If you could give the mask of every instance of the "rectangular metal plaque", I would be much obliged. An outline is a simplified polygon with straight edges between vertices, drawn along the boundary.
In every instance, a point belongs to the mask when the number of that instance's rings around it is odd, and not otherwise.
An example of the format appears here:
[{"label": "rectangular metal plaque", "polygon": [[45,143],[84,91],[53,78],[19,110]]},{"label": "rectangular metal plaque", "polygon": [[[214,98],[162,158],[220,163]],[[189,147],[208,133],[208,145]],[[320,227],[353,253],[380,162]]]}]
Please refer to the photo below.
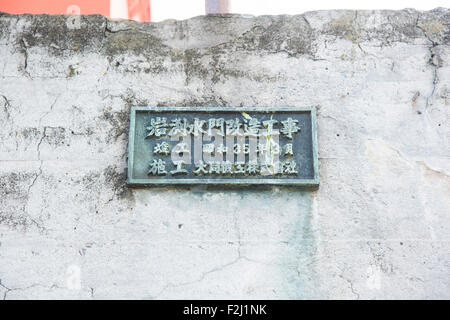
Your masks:
[{"label": "rectangular metal plaque", "polygon": [[133,186],[178,185],[286,185],[310,188],[317,188],[319,184],[316,127],[316,114],[314,108],[299,108],[295,107],[269,108],[188,107],[131,107],[128,159],[128,185]]}]

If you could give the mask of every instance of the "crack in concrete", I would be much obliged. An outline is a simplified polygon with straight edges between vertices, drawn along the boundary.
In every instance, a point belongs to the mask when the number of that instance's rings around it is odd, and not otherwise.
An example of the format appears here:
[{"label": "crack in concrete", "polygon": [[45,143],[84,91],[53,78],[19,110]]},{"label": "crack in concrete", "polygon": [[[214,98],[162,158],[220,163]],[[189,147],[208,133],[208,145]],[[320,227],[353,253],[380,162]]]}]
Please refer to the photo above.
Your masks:
[{"label": "crack in concrete", "polygon": [[24,213],[30,220],[39,230],[41,232],[47,231],[45,227],[44,227],[29,215],[28,210],[28,205],[30,194],[32,188],[35,184],[37,180],[41,175],[42,173],[42,168],[43,162],[41,159],[38,173],[36,173],[34,178],[30,185],[28,186],[27,191],[27,200],[24,204],[22,209]]},{"label": "crack in concrete", "polygon": [[54,101],[50,106],[50,109],[41,116],[39,120],[39,128],[41,125],[41,123],[44,117],[45,117],[52,112],[55,105],[57,101],[61,95],[61,94],[57,96]]},{"label": "crack in concrete", "polygon": [[[131,31],[133,30],[133,28],[121,29],[116,30],[112,30],[109,25],[108,20],[106,20],[105,25],[105,27],[103,33],[103,34],[106,39],[106,34],[109,33],[113,33],[111,34],[117,33]],[[126,21],[122,21],[122,22],[127,23]],[[140,31],[142,30],[136,29]]]},{"label": "crack in concrete", "polygon": [[5,95],[1,95],[1,96],[4,100],[4,107],[6,115],[6,119],[9,120],[10,118],[10,113],[9,108],[11,108],[11,106],[10,102]]},{"label": "crack in concrete", "polygon": [[4,294],[3,295],[3,299],[1,300],[6,300],[6,298],[7,294],[13,289],[11,289],[2,284],[1,279],[0,280],[0,287],[4,288],[6,290]]},{"label": "crack in concrete", "polygon": [[311,32],[312,34],[314,30],[311,25],[309,21],[305,16],[306,15],[301,15],[301,16],[307,25]]},{"label": "crack in concrete", "polygon": [[6,300],[8,293],[15,291],[23,291],[37,287],[40,287],[50,289],[50,290],[53,289],[57,288],[58,289],[63,289],[63,288],[55,284],[54,284],[50,286],[51,287],[40,284],[33,284],[29,286],[25,287],[21,287],[13,288],[8,287],[3,284],[2,283],[0,278],[0,287],[2,287],[6,290],[3,296],[3,299],[1,300]]},{"label": "crack in concrete", "polygon": [[[47,136],[47,134],[46,132],[48,128],[53,128],[49,126],[44,126],[43,128],[43,132],[42,136],[39,141],[37,145],[37,159],[41,161],[41,165],[40,168],[42,168],[42,164],[40,150],[41,145],[43,141]],[[53,103],[51,105],[49,110],[40,117],[38,126],[39,128],[44,117],[45,117],[52,112],[55,105],[60,96],[59,94],[55,99]]]},{"label": "crack in concrete", "polygon": [[198,283],[204,280],[206,277],[208,275],[215,272],[220,271],[238,262],[243,258],[239,256],[237,258],[230,262],[213,268],[207,271],[202,273],[200,277],[198,279],[186,282],[183,282],[178,284],[174,284],[170,283],[163,287],[163,289],[154,297],[157,297],[164,293],[167,289],[171,288],[175,288],[179,287],[193,284]]},{"label": "crack in concrete", "polygon": [[46,133],[47,127],[44,127],[43,134],[37,145],[37,156],[38,160],[42,160],[40,158],[40,147],[44,139],[45,137],[46,139]]},{"label": "crack in concrete", "polygon": [[181,283],[177,284],[172,284],[170,283],[163,287],[163,289],[154,297],[157,297],[164,293],[168,288],[175,288],[188,285],[194,284],[203,281],[206,277],[208,275],[215,272],[220,271],[230,266],[235,264],[241,260],[245,260],[253,262],[257,262],[250,259],[241,255],[241,236],[236,213],[236,209],[235,208],[233,218],[234,216],[234,226],[237,232],[238,244],[237,253],[237,257],[232,261],[215,267],[205,272],[203,272],[199,278],[195,280]]},{"label": "crack in concrete", "polygon": [[360,294],[355,290],[354,285],[352,280],[344,276],[344,271],[339,268],[341,272],[338,276],[343,280],[347,282],[348,283],[348,287],[354,296],[355,296],[356,300],[360,300]]},{"label": "crack in concrete", "polygon": [[[31,191],[32,188],[35,184],[37,180],[42,174],[43,170],[42,169],[43,164],[43,160],[41,160],[40,147],[42,142],[46,136],[46,131],[48,127],[44,127],[43,134],[37,145],[37,150],[36,148],[37,156],[37,157],[40,163],[38,170],[30,185],[28,186],[27,191],[27,200],[24,204],[22,209],[24,213],[37,228],[42,232],[46,231],[46,228],[44,227],[29,215],[28,210],[28,204]],[[52,104],[51,109],[52,111],[53,106],[56,102],[56,99],[55,102]],[[43,115],[39,121],[40,123],[43,117]]]},{"label": "crack in concrete", "polygon": [[344,277],[344,281],[345,279],[349,284],[350,289],[354,295],[355,295],[357,300],[361,299],[360,298],[360,294],[354,289],[353,283],[350,279],[346,279]]},{"label": "crack in concrete", "polygon": [[437,45],[434,44],[429,48],[430,52],[430,58],[429,62],[431,66],[432,64],[433,69],[433,73],[432,88],[431,94],[426,98],[426,108],[427,110],[430,104],[430,101],[434,96],[436,89],[437,84],[439,80],[438,75],[439,63],[436,63],[437,58],[436,56],[435,49]]},{"label": "crack in concrete", "polygon": [[436,90],[436,86],[439,81],[438,72],[438,70],[440,67],[439,59],[437,54],[435,50],[439,44],[439,43],[433,40],[428,33],[419,23],[419,19],[420,15],[418,15],[416,21],[416,28],[417,28],[422,31],[422,32],[425,37],[431,44],[431,45],[428,49],[430,54],[429,63],[432,66],[433,70],[432,91],[430,95],[426,98],[426,103],[425,110],[426,112],[430,104],[430,100],[432,99],[434,95]]},{"label": "crack in concrete", "polygon": [[233,213],[234,222],[234,226],[236,230],[237,236],[238,242],[237,240],[238,246],[237,250],[238,252],[238,259],[242,258],[241,251],[241,244],[242,246],[241,239],[241,234],[240,229],[238,223],[237,210],[236,207]]},{"label": "crack in concrete", "polygon": [[24,58],[23,71],[26,76],[31,79],[32,78],[29,72],[28,71],[28,51],[27,53],[28,46],[24,38],[22,38],[19,43],[20,45],[21,52],[24,56]]}]

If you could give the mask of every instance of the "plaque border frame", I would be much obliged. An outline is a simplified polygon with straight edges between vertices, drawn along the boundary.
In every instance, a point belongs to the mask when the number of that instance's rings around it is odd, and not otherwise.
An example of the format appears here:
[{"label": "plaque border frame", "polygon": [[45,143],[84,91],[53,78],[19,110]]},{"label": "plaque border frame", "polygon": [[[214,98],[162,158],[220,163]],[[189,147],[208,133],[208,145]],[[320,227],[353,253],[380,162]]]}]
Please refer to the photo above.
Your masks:
[{"label": "plaque border frame", "polygon": [[[317,189],[319,185],[318,142],[317,144],[316,107],[184,107],[140,106],[132,106],[130,110],[130,121],[128,147],[127,185],[131,187],[185,186],[196,185],[212,185],[235,186],[262,185],[287,186],[292,186],[310,189]],[[262,113],[283,112],[311,112],[312,148],[312,155],[314,174],[314,178],[310,179],[266,179],[262,178],[236,179],[199,179],[195,178],[179,179],[167,179],[163,178],[145,179],[132,179],[134,156],[135,132],[135,127],[136,113],[140,111],[165,112],[240,112],[258,112]]]}]

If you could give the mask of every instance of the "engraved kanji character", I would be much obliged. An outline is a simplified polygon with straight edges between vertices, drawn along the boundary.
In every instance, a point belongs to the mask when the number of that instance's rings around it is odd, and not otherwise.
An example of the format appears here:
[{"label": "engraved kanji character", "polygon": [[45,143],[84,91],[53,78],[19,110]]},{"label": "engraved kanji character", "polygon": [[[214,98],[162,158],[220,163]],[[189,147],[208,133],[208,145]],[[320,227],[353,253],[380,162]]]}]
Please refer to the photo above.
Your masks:
[{"label": "engraved kanji character", "polygon": [[221,154],[223,154],[227,152],[228,151],[228,147],[224,146],[224,144],[220,144],[217,148],[216,151]]},{"label": "engraved kanji character", "polygon": [[274,130],[273,126],[278,123],[278,121],[274,119],[270,119],[270,120],[263,121],[263,124],[266,128],[266,136],[274,135],[278,135],[279,134],[278,130]]},{"label": "engraved kanji character", "polygon": [[148,175],[162,175],[167,174],[166,167],[166,162],[161,159],[153,159],[149,166],[150,168],[148,172]]},{"label": "engraved kanji character", "polygon": [[273,162],[274,174],[282,174],[284,170],[284,164],[282,162],[278,161],[274,163]]},{"label": "engraved kanji character", "polygon": [[190,153],[190,151],[187,144],[183,142],[179,143],[174,147],[172,151],[179,154],[182,153]]},{"label": "engraved kanji character", "polygon": [[157,117],[155,118],[151,118],[150,122],[150,126],[146,127],[146,131],[148,131],[148,133],[146,137],[149,137],[154,135],[155,137],[159,137],[166,134],[168,125],[167,118],[163,117]]},{"label": "engraved kanji character", "polygon": [[176,169],[169,172],[173,175],[182,174],[186,174],[188,173],[186,169],[184,169],[185,162],[183,161],[177,161],[173,163],[176,165]]},{"label": "engraved kanji character", "polygon": [[233,174],[233,164],[231,162],[227,161],[223,162],[222,163],[222,174]]},{"label": "engraved kanji character", "polygon": [[267,163],[262,163],[260,166],[260,171],[262,175],[272,175],[276,173],[276,170],[273,164]]},{"label": "engraved kanji character", "polygon": [[217,174],[221,174],[221,163],[219,162],[209,162],[209,173],[211,174],[215,173]]},{"label": "engraved kanji character", "polygon": [[295,120],[289,117],[287,120],[281,122],[283,127],[279,131],[287,136],[287,138],[292,139],[292,134],[297,132],[301,129],[297,126],[298,120]]},{"label": "engraved kanji character", "polygon": [[267,161],[263,164],[261,164],[261,173],[264,171],[265,174],[275,175],[284,173],[283,172],[283,163],[279,161],[273,161],[273,159],[270,160],[272,161]]},{"label": "engraved kanji character", "polygon": [[266,149],[266,144],[262,143],[258,143],[256,147],[256,152],[260,154],[261,154],[265,153]]},{"label": "engraved kanji character", "polygon": [[243,163],[236,163],[234,167],[234,173],[237,174],[245,174],[245,164]]},{"label": "engraved kanji character", "polygon": [[226,134],[230,136],[242,136],[241,129],[242,124],[237,117],[235,120],[231,119],[226,121]]},{"label": "engraved kanji character", "polygon": [[179,135],[182,136],[187,136],[187,129],[188,125],[187,120],[186,118],[180,119],[182,118],[174,118],[176,119],[172,119],[170,124],[168,125],[172,128],[169,131],[168,135],[171,136]]},{"label": "engraved kanji character", "polygon": [[163,155],[168,155],[170,152],[170,146],[167,142],[163,142],[161,143],[157,143],[154,147],[154,154]]},{"label": "engraved kanji character", "polygon": [[[245,135],[249,136],[253,136],[255,137],[259,135],[259,131],[261,127],[261,125],[260,121],[256,118],[252,118],[249,120],[245,119],[244,122],[244,131]],[[247,124],[248,121],[248,126]]]},{"label": "engraved kanji character", "polygon": [[225,134],[225,120],[222,118],[214,119],[216,118],[210,118],[208,121],[208,135],[211,136],[213,135],[212,129],[216,128],[218,129],[217,133],[222,136],[226,135]]},{"label": "engraved kanji character", "polygon": [[278,155],[280,154],[281,148],[279,144],[272,140],[271,139],[269,143],[270,145],[270,151],[271,155]]},{"label": "engraved kanji character", "polygon": [[225,119],[223,118],[217,118],[219,119],[215,119],[216,123],[216,128],[220,129],[219,130],[219,132],[218,132],[221,136],[225,136]]},{"label": "engraved kanji character", "polygon": [[250,162],[250,164],[249,162],[246,169],[248,174],[256,174],[260,172],[260,169],[258,163],[254,162]]},{"label": "engraved kanji character", "polygon": [[283,168],[283,172],[287,174],[296,174],[299,172],[296,169],[297,165],[295,161],[293,160],[289,160],[285,162],[284,161]]},{"label": "engraved kanji character", "polygon": [[189,126],[188,132],[189,134],[193,134],[194,136],[198,136],[199,133],[203,133],[202,134],[206,133],[206,132],[203,128],[206,122],[205,120],[199,120],[198,118],[194,118],[194,123]]},{"label": "engraved kanji character", "polygon": [[289,143],[284,146],[285,151],[284,149],[284,155],[287,156],[292,156],[293,154],[293,144],[291,143]]},{"label": "engraved kanji character", "polygon": [[210,154],[214,152],[214,149],[215,147],[213,143],[209,144],[204,144],[202,147],[202,149],[203,153]]},{"label": "engraved kanji character", "polygon": [[202,161],[199,161],[199,162],[196,166],[195,170],[192,172],[197,175],[202,174],[208,174],[209,172],[207,168],[208,164],[206,164]]}]

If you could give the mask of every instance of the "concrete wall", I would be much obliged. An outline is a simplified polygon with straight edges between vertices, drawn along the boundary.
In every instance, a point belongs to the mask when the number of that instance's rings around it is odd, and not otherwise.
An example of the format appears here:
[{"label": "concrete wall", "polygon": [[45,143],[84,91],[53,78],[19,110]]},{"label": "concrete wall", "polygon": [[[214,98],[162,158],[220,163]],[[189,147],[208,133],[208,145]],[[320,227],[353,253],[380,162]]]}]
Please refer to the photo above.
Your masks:
[{"label": "concrete wall", "polygon": [[[272,299],[329,298],[359,299],[386,298],[450,298],[450,9],[429,11],[323,11],[294,16],[243,16],[235,15],[199,17],[184,21],[141,24],[130,21],[113,22],[99,16],[66,17],[60,16],[0,15],[0,298],[125,298],[152,299],[175,298],[265,298]],[[294,188],[271,188],[252,190],[188,188],[127,189],[125,182],[129,112],[131,105],[194,106],[316,106],[318,111],[318,138],[321,187],[316,191],[300,191]]]}]

